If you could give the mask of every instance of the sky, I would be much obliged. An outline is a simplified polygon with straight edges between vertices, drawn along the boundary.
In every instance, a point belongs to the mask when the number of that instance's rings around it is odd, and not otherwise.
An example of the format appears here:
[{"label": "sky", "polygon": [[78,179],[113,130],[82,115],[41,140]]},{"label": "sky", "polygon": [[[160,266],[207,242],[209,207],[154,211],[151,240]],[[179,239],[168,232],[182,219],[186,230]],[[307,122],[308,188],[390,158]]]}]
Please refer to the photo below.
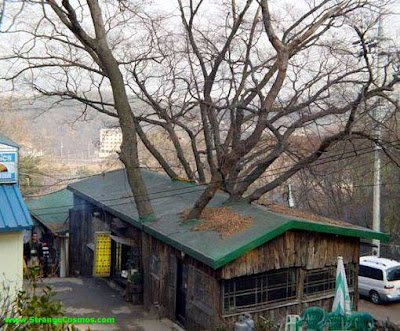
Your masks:
[{"label": "sky", "polygon": [[[400,45],[400,0],[396,0],[391,7],[392,14],[385,18],[383,26],[384,26],[385,34],[396,40],[397,44]],[[149,2],[154,10],[165,15],[176,14],[178,9],[177,0],[153,0]],[[2,33],[4,34],[0,34],[0,56],[9,50],[14,43],[19,43],[23,42],[23,38],[16,39],[13,35]],[[297,9],[301,12],[305,7],[305,0],[289,1],[275,0],[270,2],[273,9],[284,4],[289,4]],[[213,6],[209,4],[217,3],[221,4],[223,0],[204,0],[206,5],[204,9],[204,20],[210,19],[217,14],[212,12]],[[12,95],[19,99],[27,99],[32,95],[30,89],[21,87],[17,91],[13,91]],[[11,94],[6,91],[10,89],[10,84],[0,80],[0,99]],[[61,110],[67,120],[70,123],[74,121],[74,117],[64,106]],[[26,14],[26,23],[35,20],[35,12],[29,9]],[[2,64],[0,67],[0,75],[4,74],[8,69],[6,65]],[[3,30],[10,23],[10,19],[7,15],[3,25]],[[49,114],[50,118],[47,123],[52,123],[53,120]],[[26,108],[30,108],[26,105],[21,107]],[[178,23],[180,18],[176,16]],[[94,131],[92,135],[97,135]],[[230,3],[230,0],[224,0]],[[25,102],[21,102],[22,106]]]},{"label": "sky", "polygon": [[[389,9],[390,14],[384,20],[383,24],[384,30],[384,35],[395,41],[390,43],[394,43],[400,46],[400,0],[394,0]],[[150,7],[155,12],[161,13],[164,15],[170,15],[175,14],[177,24],[179,20],[177,0],[149,0],[140,2]],[[306,0],[298,0],[295,2],[288,0],[284,1],[271,0],[271,11],[279,9],[281,12],[280,17],[285,17],[283,8],[290,6],[294,12],[298,11],[299,15],[306,10]],[[15,45],[20,45],[25,41],[24,36],[20,35],[16,38],[13,34],[0,33],[0,56],[5,54]],[[230,3],[230,0],[204,0],[203,18],[205,22],[212,19],[216,14],[213,10],[215,7],[215,3],[219,5],[224,2]],[[20,85],[18,90],[11,93],[17,98],[29,96],[31,92],[29,85]],[[25,14],[24,24],[28,24],[36,20],[39,14],[29,7]],[[8,91],[11,87],[10,83],[0,79],[0,98],[9,95]],[[3,30],[9,26],[11,21],[11,16],[12,5],[8,5],[3,24]],[[4,61],[0,67],[0,76],[5,75],[10,68]],[[243,0],[237,0],[237,3],[243,2]],[[124,31],[125,34],[129,34],[129,31]],[[0,0],[1,3],[5,0]]]}]

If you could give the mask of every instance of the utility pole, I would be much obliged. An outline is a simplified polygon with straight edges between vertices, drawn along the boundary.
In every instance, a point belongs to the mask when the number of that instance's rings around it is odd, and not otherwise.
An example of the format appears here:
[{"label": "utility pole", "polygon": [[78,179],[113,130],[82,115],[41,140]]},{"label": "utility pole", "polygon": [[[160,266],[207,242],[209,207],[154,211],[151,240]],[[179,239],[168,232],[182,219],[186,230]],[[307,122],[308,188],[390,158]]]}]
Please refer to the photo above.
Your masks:
[{"label": "utility pole", "polygon": [[[374,137],[377,141],[375,145],[374,154],[374,169],[373,192],[373,230],[377,231],[381,231],[381,147],[377,142],[380,142],[381,138],[381,127],[380,122],[383,117],[383,105],[382,100],[380,97],[376,106],[373,110],[373,118],[375,122]],[[380,49],[380,46],[383,39],[382,12],[381,10],[379,14],[378,26],[376,56],[376,83],[379,87],[382,83],[382,78],[381,69],[383,66],[384,56]],[[373,242],[373,255],[380,257],[380,240],[374,239]]]}]

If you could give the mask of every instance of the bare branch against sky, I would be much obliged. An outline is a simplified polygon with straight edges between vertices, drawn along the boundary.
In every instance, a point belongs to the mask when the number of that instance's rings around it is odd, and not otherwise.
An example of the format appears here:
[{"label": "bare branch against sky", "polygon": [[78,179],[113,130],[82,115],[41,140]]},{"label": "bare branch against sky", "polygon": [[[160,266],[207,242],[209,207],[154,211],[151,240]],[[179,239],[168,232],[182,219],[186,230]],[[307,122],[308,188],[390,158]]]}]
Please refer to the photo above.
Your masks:
[{"label": "bare branch against sky", "polygon": [[5,1],[7,0],[0,0],[0,31],[2,27],[2,26],[3,16],[4,18],[5,6]]},{"label": "bare branch against sky", "polygon": [[[218,190],[225,190],[233,200],[255,201],[319,159],[340,142],[374,138],[371,133],[376,125],[384,125],[391,130],[396,130],[385,122],[398,115],[398,57],[389,55],[384,66],[378,69],[385,78],[382,83],[377,81],[374,58],[383,49],[373,52],[371,41],[376,33],[378,6],[384,6],[384,15],[390,12],[389,1],[361,0],[284,1],[280,2],[246,0],[230,2],[183,0],[164,2],[163,11],[153,3],[135,4],[131,2],[87,0],[83,2],[46,0],[42,3],[28,0],[13,4],[7,19],[7,32],[2,35],[3,41],[13,35],[13,46],[4,51],[2,60],[9,70],[3,77],[16,88],[29,87],[38,94],[78,102],[119,120],[124,138],[121,157],[127,168],[136,203],[142,205],[142,218],[153,213],[140,175],[137,136],[170,178],[182,177],[208,185],[188,217],[196,219]],[[164,147],[156,144],[151,135],[151,130],[165,133],[179,166],[178,170],[173,167]],[[386,119],[371,119],[370,111],[379,97],[387,102]],[[265,172],[283,164],[287,166],[286,170],[265,181],[261,180]],[[296,143],[300,136],[305,137],[308,146],[300,148]],[[24,20],[28,12],[31,20]]]}]

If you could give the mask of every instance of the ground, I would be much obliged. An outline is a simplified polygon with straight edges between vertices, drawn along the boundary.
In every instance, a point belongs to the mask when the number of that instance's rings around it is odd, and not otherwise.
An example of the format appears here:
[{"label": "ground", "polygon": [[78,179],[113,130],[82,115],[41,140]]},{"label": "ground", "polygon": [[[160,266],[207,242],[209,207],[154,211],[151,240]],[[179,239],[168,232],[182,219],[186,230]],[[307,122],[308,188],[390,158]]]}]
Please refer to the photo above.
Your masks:
[{"label": "ground", "polygon": [[373,315],[376,319],[384,321],[388,318],[392,322],[400,326],[400,302],[385,303],[378,305],[374,304],[366,299],[360,299],[358,309],[361,311],[366,311]]},{"label": "ground", "polygon": [[50,285],[56,293],[55,299],[62,301],[64,316],[73,317],[115,317],[115,324],[98,324],[76,325],[81,330],[111,330],[150,331],[162,331],[183,330],[167,319],[160,319],[146,312],[142,306],[138,305],[133,305],[124,301],[121,295],[116,291],[109,287],[104,280],[95,278],[48,278],[43,280],[43,285]]},{"label": "ground", "polygon": [[[158,319],[157,317],[146,312],[142,306],[127,303],[118,292],[109,287],[104,280],[95,278],[48,278],[43,280],[43,285],[50,285],[57,294],[55,299],[62,301],[64,314],[71,317],[115,317],[116,323],[111,325],[109,324],[98,325],[93,324],[81,325],[76,325],[82,330],[111,330],[150,331],[162,331],[183,330],[167,319]],[[400,325],[400,302],[382,304],[376,305],[365,299],[360,299],[359,304],[359,310],[368,312],[378,319],[384,321],[388,318],[395,324]]]}]

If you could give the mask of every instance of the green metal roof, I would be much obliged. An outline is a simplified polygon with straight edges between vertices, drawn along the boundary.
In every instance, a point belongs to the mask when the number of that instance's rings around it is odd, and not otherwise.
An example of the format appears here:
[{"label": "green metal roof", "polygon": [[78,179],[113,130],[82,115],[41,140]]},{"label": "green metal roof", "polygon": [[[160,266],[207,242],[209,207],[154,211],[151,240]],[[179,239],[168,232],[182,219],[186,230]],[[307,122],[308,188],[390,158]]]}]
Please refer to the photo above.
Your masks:
[{"label": "green metal roof", "polygon": [[0,144],[8,145],[9,146],[13,147],[20,148],[20,145],[19,145],[4,135],[0,133]]},{"label": "green metal roof", "polygon": [[[34,199],[30,199],[26,201],[28,209],[34,219],[42,224],[54,233],[60,233],[68,231],[68,225],[67,221],[69,216],[69,210],[73,205],[73,193],[66,189],[60,190]],[[34,221],[34,225],[38,224]]]},{"label": "green metal roof", "polygon": [[[172,180],[167,176],[154,172],[143,170],[143,174],[157,219],[152,222],[139,222],[139,218],[127,179],[125,170],[117,170],[101,175],[92,177],[69,185],[68,188],[74,193],[146,232],[210,266],[216,269],[289,230],[296,229],[363,238],[373,238],[386,241],[390,238],[385,234],[349,224],[345,226],[314,222],[299,218],[275,213],[262,206],[243,203],[228,204],[230,207],[244,215],[253,217],[254,221],[249,227],[238,233],[224,237],[215,231],[198,231],[192,230],[193,225],[202,221],[196,220],[184,223],[180,221],[180,212],[191,207],[204,189],[203,186]],[[222,206],[228,198],[227,194],[217,193],[208,206]]]}]

